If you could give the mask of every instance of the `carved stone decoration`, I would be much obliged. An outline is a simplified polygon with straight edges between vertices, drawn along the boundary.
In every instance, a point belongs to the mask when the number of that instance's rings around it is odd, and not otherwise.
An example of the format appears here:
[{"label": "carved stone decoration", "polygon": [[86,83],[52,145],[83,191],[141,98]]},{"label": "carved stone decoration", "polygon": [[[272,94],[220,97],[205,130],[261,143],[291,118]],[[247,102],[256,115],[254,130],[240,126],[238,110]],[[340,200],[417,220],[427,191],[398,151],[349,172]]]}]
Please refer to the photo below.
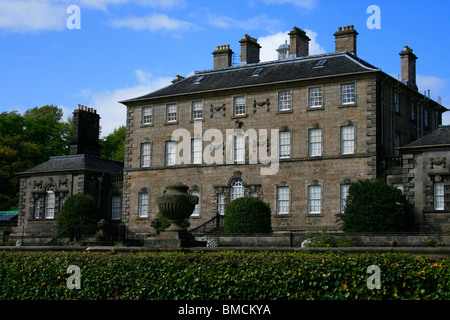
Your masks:
[{"label": "carved stone decoration", "polygon": [[442,160],[438,161],[435,161],[434,158],[431,158],[430,161],[431,165],[431,169],[433,169],[435,165],[436,166],[443,166],[443,168],[446,168],[446,158],[444,157],[443,156]]},{"label": "carved stone decoration", "polygon": [[59,179],[58,185],[60,188],[64,186],[65,187],[69,186],[68,185],[68,179],[64,179],[63,181],[63,179]]},{"label": "carved stone decoration", "polygon": [[214,114],[215,113],[221,111],[222,111],[222,116],[225,117],[226,115],[226,106],[224,102],[222,106],[218,106],[214,107],[211,103],[210,108],[210,118],[213,118]]},{"label": "carved stone decoration", "polygon": [[261,107],[266,106],[267,106],[267,107],[266,111],[269,112],[270,110],[270,99],[268,98],[267,97],[266,101],[257,103],[256,100],[254,100],[253,105],[253,111],[255,114],[257,110],[257,106]]},{"label": "carved stone decoration", "polygon": [[42,180],[38,182],[36,181],[34,181],[34,189],[42,189],[43,182]]}]

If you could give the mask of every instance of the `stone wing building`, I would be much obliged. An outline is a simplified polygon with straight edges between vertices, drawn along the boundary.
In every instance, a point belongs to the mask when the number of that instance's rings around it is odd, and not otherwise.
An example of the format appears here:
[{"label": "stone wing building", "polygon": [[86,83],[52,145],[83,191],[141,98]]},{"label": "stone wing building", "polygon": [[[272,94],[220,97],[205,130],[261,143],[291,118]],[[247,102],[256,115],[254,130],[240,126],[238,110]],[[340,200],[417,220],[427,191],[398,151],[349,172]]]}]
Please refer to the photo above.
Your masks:
[{"label": "stone wing building", "polygon": [[260,62],[259,54],[261,46],[247,34],[241,41],[240,65],[232,65],[233,52],[229,45],[220,45],[213,53],[213,69],[198,72],[187,78],[178,76],[171,85],[146,95],[121,102],[127,107],[127,123],[122,216],[122,221],[130,231],[139,234],[155,233],[149,224],[158,214],[155,198],[162,194],[166,185],[179,181],[191,187],[190,192],[199,197],[200,201],[190,219],[191,228],[202,225],[217,215],[224,215],[226,204],[241,196],[258,197],[271,205],[273,231],[303,231],[323,229],[338,230],[337,217],[344,207],[349,185],[359,179],[372,178],[387,178],[389,170],[402,165],[397,147],[404,146],[439,128],[445,107],[417,90],[415,65],[417,58],[408,46],[400,52],[401,79],[396,79],[357,56],[357,33],[352,26],[340,28],[335,34],[336,50],[332,53],[320,55],[309,55],[309,39],[304,31],[295,27],[289,34],[290,42],[280,46],[278,61]]},{"label": "stone wing building", "polygon": [[20,188],[18,224],[14,231],[10,236],[11,239],[24,239],[25,244],[45,244],[57,236],[57,219],[63,204],[70,196],[81,193],[90,194],[97,201],[103,218],[109,223],[120,223],[123,163],[106,159],[99,158],[99,116],[95,110],[80,105],[74,112],[73,125],[73,139],[71,145],[71,155],[52,157],[47,161],[23,172],[19,173],[20,181]]}]

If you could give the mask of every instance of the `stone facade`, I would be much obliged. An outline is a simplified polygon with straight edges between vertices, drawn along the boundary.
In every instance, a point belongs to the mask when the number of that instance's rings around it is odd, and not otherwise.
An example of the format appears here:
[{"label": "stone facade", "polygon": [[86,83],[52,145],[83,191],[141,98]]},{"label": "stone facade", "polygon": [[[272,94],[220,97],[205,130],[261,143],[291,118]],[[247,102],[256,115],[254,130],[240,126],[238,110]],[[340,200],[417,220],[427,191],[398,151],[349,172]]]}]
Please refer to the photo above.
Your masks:
[{"label": "stone facade", "polygon": [[[155,233],[149,224],[157,215],[156,197],[163,193],[165,186],[179,181],[191,187],[191,191],[200,197],[199,210],[189,220],[192,228],[204,223],[220,212],[232,199],[234,191],[246,196],[255,196],[270,204],[272,211],[272,226],[275,231],[298,231],[319,230],[325,227],[331,230],[339,230],[337,216],[341,211],[341,202],[345,200],[345,186],[359,179],[386,177],[392,164],[385,159],[396,156],[396,147],[410,143],[423,135],[426,129],[435,131],[441,120],[441,115],[445,108],[398,80],[393,78],[346,51],[322,56],[293,57],[288,61],[246,64],[225,69],[200,72],[169,87],[146,96],[121,102],[127,106],[127,128],[124,175],[123,222],[132,232],[144,234]],[[236,146],[234,135],[257,133],[266,130],[270,133],[273,128],[281,134],[289,131],[288,156],[279,157],[279,166],[276,174],[264,175],[261,170],[270,166],[261,162],[251,163],[251,149],[269,148],[273,141],[271,135],[264,141],[246,139],[244,163],[233,160],[233,151]],[[188,160],[182,164],[168,164],[170,140],[180,147],[182,141],[171,136],[178,131],[184,132],[186,139],[200,139],[203,156],[207,153],[222,156],[223,163],[190,162],[195,157],[192,150],[185,149],[176,156]],[[277,80],[284,72],[277,68],[290,68],[303,68],[312,74]],[[352,128],[350,142],[354,147],[351,152],[343,152],[344,128]],[[311,91],[318,88],[321,101],[319,106],[311,106]],[[356,31],[340,29],[336,39],[343,31],[356,43]],[[237,98],[246,106],[243,113],[235,114]],[[429,111],[428,128],[423,127],[423,110]],[[313,130],[320,135],[318,147],[311,136]],[[342,70],[344,62],[349,62],[348,70],[362,69],[350,73]],[[282,96],[290,96],[289,108],[284,104]],[[322,151],[314,155],[309,152],[316,146]],[[224,141],[214,140],[218,132]],[[211,130],[216,130],[213,138],[207,134]],[[259,84],[250,77],[261,77]],[[170,119],[168,113],[173,111],[177,114]],[[248,83],[242,82],[246,71]]]}]

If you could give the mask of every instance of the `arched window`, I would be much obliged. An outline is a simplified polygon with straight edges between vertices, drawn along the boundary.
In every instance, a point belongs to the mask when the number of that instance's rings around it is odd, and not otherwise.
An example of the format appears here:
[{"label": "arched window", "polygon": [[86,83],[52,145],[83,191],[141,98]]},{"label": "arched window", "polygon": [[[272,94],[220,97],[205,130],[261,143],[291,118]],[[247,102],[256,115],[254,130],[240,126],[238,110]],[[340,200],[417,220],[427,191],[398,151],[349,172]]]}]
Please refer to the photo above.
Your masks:
[{"label": "arched window", "polygon": [[238,198],[244,197],[244,182],[242,179],[238,178],[235,179],[231,181],[231,201]]},{"label": "arched window", "polygon": [[55,188],[53,185],[49,185],[46,189],[45,202],[45,219],[53,219],[55,216]]}]

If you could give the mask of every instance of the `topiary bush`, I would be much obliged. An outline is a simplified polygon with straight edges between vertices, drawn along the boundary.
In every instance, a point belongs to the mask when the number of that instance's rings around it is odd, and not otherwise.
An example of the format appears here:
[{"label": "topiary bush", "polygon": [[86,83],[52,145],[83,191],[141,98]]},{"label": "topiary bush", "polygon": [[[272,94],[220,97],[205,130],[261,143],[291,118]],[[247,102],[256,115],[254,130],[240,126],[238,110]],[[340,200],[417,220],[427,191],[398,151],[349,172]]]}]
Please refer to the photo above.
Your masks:
[{"label": "topiary bush", "polygon": [[236,233],[269,233],[272,231],[271,224],[271,210],[269,204],[265,203],[258,198],[252,197],[244,197],[233,200],[226,208],[224,222],[224,232],[233,234]]},{"label": "topiary bush", "polygon": [[76,194],[67,199],[62,207],[61,211],[58,216],[58,232],[62,233],[67,230],[71,227],[79,225],[96,225],[100,219],[100,215],[98,206],[96,202],[93,197],[87,194]]},{"label": "topiary bush", "polygon": [[394,187],[388,185],[381,179],[375,180],[361,180],[351,185],[349,191],[344,212],[340,217],[343,223],[342,227],[344,232],[394,232],[403,231],[406,224],[406,219],[408,203],[406,199],[400,190]]}]

